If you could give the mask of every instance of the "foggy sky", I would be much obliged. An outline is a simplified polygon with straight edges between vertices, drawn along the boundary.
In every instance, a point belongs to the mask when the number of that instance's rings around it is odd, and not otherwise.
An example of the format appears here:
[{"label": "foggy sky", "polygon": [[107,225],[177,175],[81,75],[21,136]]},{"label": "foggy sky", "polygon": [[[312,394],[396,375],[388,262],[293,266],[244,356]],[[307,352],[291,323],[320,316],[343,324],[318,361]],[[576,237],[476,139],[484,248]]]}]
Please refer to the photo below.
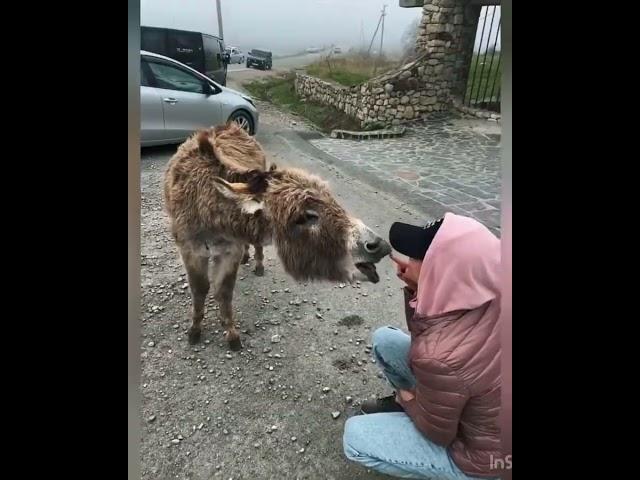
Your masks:
[{"label": "foggy sky", "polygon": [[[295,53],[309,47],[334,44],[346,48],[353,46],[358,47],[363,44],[361,25],[364,31],[364,42],[367,47],[376,28],[383,3],[387,4],[384,35],[384,50],[389,52],[401,49],[401,37],[407,27],[422,14],[422,8],[400,8],[397,0],[221,0],[225,44],[237,46],[244,50],[263,47],[277,54]],[[198,31],[218,35],[218,27],[215,0],[141,0],[141,25],[156,26]],[[380,38],[379,32],[372,49],[378,50]]]},{"label": "foggy sky", "polygon": [[496,46],[496,50],[500,50],[501,44],[500,22],[501,18],[501,7],[489,6],[481,9],[475,40],[474,50],[483,52]]}]

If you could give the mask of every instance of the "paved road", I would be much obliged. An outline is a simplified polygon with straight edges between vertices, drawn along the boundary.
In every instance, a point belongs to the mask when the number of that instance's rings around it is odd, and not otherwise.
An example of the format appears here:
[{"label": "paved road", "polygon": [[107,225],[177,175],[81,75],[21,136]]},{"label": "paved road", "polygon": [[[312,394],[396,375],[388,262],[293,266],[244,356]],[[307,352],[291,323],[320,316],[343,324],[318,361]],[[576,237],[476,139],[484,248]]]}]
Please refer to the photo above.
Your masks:
[{"label": "paved road", "polygon": [[[312,63],[321,58],[324,52],[318,53],[309,53],[301,55],[294,55],[289,57],[275,58],[273,60],[273,70],[280,71],[285,70],[289,70],[297,68],[301,68]],[[243,64],[236,64],[230,65],[228,72],[238,72],[247,70],[247,67]],[[252,71],[256,69],[248,69]]]},{"label": "paved road", "polygon": [[275,58],[273,61],[273,66],[272,70],[260,70],[253,68],[248,68],[244,65],[235,64],[228,67],[227,85],[231,88],[242,90],[242,83],[256,79],[262,78],[300,68],[302,68],[319,59],[325,52],[300,55],[282,58]]},{"label": "paved road", "polygon": [[310,141],[313,145],[334,157],[343,168],[380,189],[393,194],[422,213],[426,218],[441,217],[446,211],[476,218],[498,235],[500,231],[500,166],[499,127],[483,120],[467,120],[450,114],[432,115],[429,121],[408,125],[405,136],[392,139],[359,141],[324,138]]}]

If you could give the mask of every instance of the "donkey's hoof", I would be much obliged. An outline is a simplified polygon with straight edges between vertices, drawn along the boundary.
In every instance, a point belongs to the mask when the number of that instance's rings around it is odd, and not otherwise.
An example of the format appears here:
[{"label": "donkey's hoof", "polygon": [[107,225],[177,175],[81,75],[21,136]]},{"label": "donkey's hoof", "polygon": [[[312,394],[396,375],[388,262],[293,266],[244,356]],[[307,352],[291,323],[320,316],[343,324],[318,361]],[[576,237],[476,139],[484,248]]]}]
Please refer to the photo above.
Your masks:
[{"label": "donkey's hoof", "polygon": [[201,329],[196,329],[192,327],[188,329],[188,340],[191,345],[195,344],[199,342],[201,338]]},{"label": "donkey's hoof", "polygon": [[230,350],[234,351],[238,351],[242,349],[242,345],[240,339],[238,338],[236,338],[229,341],[229,346]]},{"label": "donkey's hoof", "polygon": [[264,266],[256,266],[254,270],[255,275],[260,277],[264,276]]}]

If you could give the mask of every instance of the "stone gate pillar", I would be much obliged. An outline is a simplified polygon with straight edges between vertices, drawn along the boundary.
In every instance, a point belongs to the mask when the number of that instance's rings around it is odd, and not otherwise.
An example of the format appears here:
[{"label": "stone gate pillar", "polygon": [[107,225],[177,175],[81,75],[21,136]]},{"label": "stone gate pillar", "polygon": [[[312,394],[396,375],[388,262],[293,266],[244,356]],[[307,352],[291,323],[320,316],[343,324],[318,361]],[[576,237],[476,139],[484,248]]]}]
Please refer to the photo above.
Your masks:
[{"label": "stone gate pillar", "polygon": [[427,52],[424,81],[432,85],[436,88],[439,105],[450,105],[452,96],[462,96],[465,88],[470,63],[472,56],[476,30],[481,8],[480,2],[468,0],[424,0],[423,13],[416,40],[416,50],[419,55]]}]

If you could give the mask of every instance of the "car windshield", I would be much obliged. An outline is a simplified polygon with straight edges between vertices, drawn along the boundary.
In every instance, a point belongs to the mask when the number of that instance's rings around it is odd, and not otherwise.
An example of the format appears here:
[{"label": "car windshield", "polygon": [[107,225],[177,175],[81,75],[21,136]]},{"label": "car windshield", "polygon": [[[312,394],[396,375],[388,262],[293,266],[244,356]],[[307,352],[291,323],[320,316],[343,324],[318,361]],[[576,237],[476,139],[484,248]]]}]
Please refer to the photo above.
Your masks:
[{"label": "car windshield", "polygon": [[251,53],[252,55],[260,57],[270,57],[271,54],[272,53],[259,50],[252,50]]}]

